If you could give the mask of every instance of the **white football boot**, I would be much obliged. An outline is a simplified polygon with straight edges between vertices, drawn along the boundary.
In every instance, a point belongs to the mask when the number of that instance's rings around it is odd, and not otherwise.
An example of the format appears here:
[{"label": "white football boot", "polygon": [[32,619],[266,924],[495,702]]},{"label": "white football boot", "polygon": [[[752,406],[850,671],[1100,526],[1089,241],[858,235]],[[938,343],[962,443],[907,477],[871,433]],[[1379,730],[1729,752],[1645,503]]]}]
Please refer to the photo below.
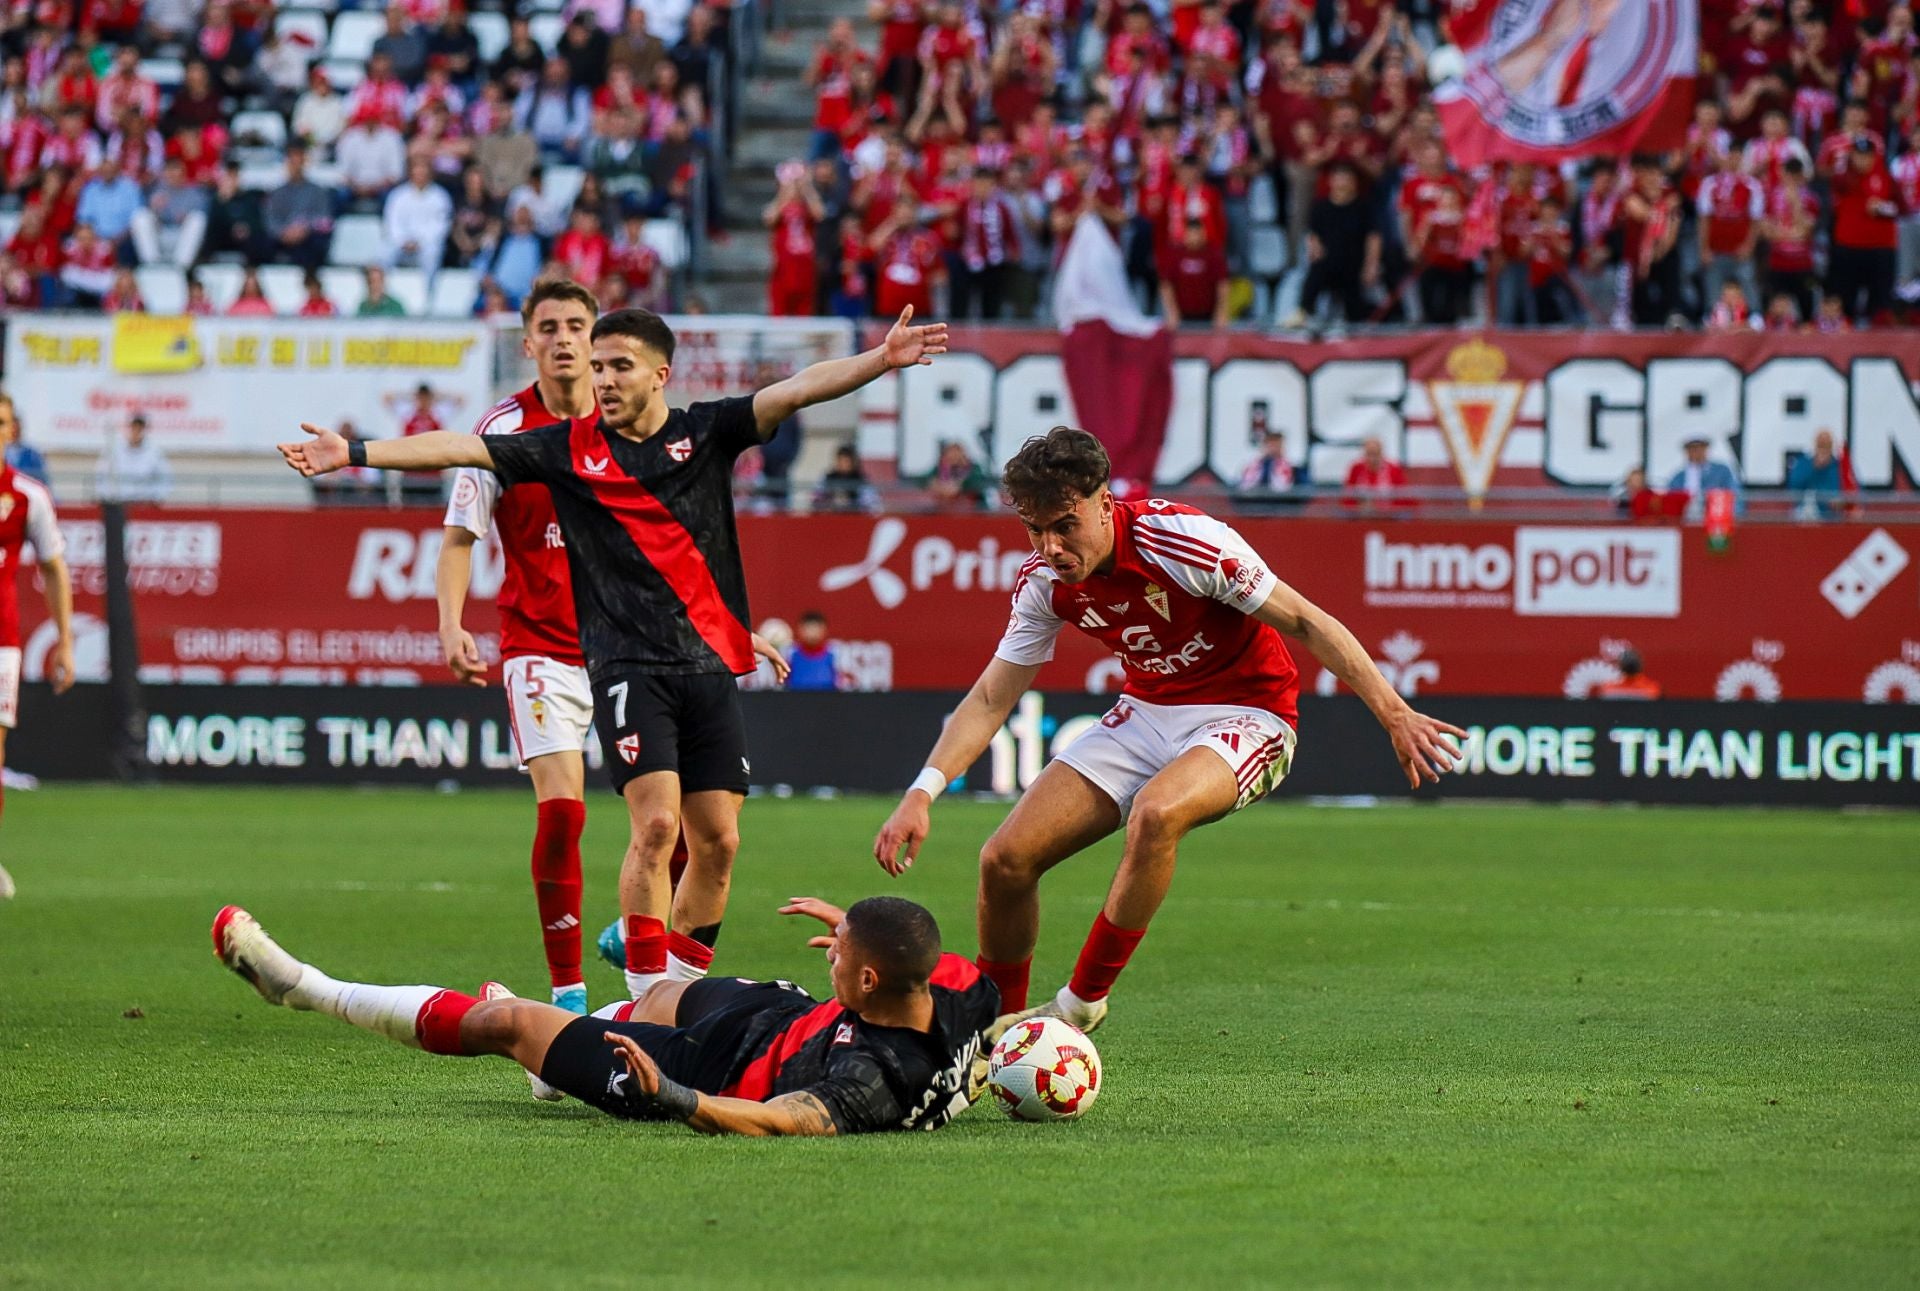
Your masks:
[{"label": "white football boot", "polygon": [[988,1046],[994,1044],[1013,1026],[1019,1022],[1036,1017],[1048,1017],[1064,1020],[1089,1035],[1102,1025],[1109,1012],[1108,1000],[1104,998],[1089,1003],[1072,998],[1064,986],[1053,999],[1041,1005],[998,1017],[984,1033]]},{"label": "white football boot", "polygon": [[[545,1102],[558,1102],[565,1100],[565,1094],[542,1080],[537,1074],[527,1071],[533,1098]],[[496,981],[488,981],[481,987],[480,998],[488,1001],[502,999],[518,998],[506,985]]]},{"label": "white football boot", "polygon": [[220,910],[211,929],[216,954],[224,965],[248,981],[269,1004],[284,1005],[287,996],[299,983],[306,966],[278,945],[246,910],[230,905]]}]

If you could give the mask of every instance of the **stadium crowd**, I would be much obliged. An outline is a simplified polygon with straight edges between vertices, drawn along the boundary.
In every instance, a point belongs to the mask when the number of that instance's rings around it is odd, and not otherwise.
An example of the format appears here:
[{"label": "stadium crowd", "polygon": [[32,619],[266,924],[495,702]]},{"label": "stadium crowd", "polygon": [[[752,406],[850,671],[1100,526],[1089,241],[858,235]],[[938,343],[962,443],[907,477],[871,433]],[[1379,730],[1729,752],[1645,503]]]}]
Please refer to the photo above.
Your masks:
[{"label": "stadium crowd", "polygon": [[[1552,168],[1520,164],[1464,174],[1447,156],[1430,82],[1461,67],[1442,0],[1033,0],[996,10],[944,0],[871,0],[869,31],[839,22],[819,49],[808,78],[818,94],[812,157],[785,163],[764,218],[775,239],[770,312],[892,316],[907,302],[924,312],[943,283],[952,318],[1032,318],[1079,214],[1096,211],[1121,240],[1135,291],[1170,320],[1224,324],[1248,314],[1298,325],[1326,309],[1346,321],[1841,329],[1903,321],[1920,299],[1920,49],[1908,0],[1701,0],[1697,107],[1680,150]],[[1296,307],[1254,309],[1255,285],[1279,300]]]},{"label": "stadium crowd", "polygon": [[11,0],[0,8],[0,293],[5,307],[329,315],[338,312],[470,312],[514,308],[538,275],[557,270],[593,287],[605,307],[673,304],[672,276],[697,214],[717,228],[712,96],[727,85],[729,10],[700,0],[575,0],[562,12],[466,10],[458,0],[410,0],[381,12],[275,5],[272,0]]}]

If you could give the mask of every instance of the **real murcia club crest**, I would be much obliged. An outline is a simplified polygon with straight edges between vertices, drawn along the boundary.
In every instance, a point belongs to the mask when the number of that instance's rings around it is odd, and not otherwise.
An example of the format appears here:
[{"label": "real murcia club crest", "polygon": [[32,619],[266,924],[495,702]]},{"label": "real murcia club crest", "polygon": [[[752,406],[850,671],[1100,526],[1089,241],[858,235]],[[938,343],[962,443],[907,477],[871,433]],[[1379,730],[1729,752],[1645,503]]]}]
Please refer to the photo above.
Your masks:
[{"label": "real murcia club crest", "polygon": [[671,459],[677,463],[683,463],[690,459],[693,449],[690,438],[683,438],[666,444],[666,450]]},{"label": "real murcia club crest", "polygon": [[1144,594],[1149,606],[1164,620],[1171,622],[1169,594],[1157,584],[1150,583],[1146,586]]},{"label": "real murcia club crest", "polygon": [[1515,420],[1524,391],[1524,382],[1504,380],[1508,360],[1501,350],[1477,337],[1451,350],[1445,363],[1448,380],[1427,382],[1435,419],[1445,441],[1459,477],[1473,504],[1477,506],[1489,487],[1505,441]]}]

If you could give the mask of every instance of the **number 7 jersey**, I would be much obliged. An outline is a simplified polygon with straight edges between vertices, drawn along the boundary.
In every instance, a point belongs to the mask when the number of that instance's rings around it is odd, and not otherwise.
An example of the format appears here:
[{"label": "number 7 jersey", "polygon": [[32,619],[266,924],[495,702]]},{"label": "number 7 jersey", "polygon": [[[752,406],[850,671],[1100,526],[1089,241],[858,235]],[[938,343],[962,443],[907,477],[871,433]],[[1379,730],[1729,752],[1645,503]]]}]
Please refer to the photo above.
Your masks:
[{"label": "number 7 jersey", "polygon": [[1052,658],[1059,629],[1070,623],[1115,652],[1126,672],[1123,693],[1149,703],[1169,705],[1225,705],[1263,709],[1297,726],[1298,670],[1280,632],[1252,617],[1280,580],[1232,527],[1191,507],[1156,499],[1114,503],[1115,542],[1110,569],[1076,584],[1065,583],[1038,554],[1027,561],[1014,590],[1011,620],[995,655],[1014,664],[1037,665]]}]

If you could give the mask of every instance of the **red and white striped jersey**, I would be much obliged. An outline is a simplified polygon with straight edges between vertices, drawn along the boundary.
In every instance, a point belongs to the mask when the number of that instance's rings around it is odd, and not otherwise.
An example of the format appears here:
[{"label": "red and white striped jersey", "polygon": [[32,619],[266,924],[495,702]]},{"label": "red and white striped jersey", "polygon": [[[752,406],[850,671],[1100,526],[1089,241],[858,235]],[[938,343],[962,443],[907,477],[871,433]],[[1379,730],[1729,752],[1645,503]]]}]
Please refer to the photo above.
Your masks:
[{"label": "red and white striped jersey", "polygon": [[[464,467],[456,472],[444,525],[464,528],[481,538],[497,526],[505,562],[504,577],[497,601],[502,620],[501,657],[539,656],[583,667],[567,552],[548,488],[533,483],[503,490],[495,473]],[[536,383],[497,404],[482,417],[474,429],[477,434],[508,434],[565,421],[545,409]]]},{"label": "red and white striped jersey", "polygon": [[1014,592],[1012,616],[995,656],[1015,664],[1036,665],[1051,659],[1059,629],[1070,623],[1110,648],[1122,662],[1127,680],[1122,692],[1149,703],[1231,705],[1263,709],[1297,725],[1298,670],[1279,632],[1252,617],[1279,581],[1252,547],[1230,526],[1195,509],[1158,499],[1114,503],[1115,546],[1110,570],[1073,585],[1065,582],[1037,555],[1027,562]]},{"label": "red and white striped jersey", "polygon": [[53,502],[45,487],[32,478],[0,464],[0,647],[17,647],[21,644],[18,603],[19,590],[18,567],[22,545],[32,544],[38,561],[43,563],[64,555],[64,540],[57,523]]}]

